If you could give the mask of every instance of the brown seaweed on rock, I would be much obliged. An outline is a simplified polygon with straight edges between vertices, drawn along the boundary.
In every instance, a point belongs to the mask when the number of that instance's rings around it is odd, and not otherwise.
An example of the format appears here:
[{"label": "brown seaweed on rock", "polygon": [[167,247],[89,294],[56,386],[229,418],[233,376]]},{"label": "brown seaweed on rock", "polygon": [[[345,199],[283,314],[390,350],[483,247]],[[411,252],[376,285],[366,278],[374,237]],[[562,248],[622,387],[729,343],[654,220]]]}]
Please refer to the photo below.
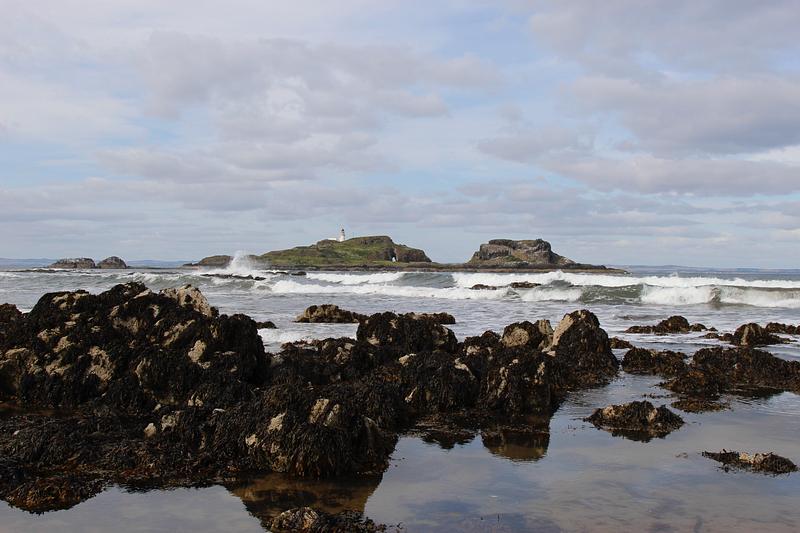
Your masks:
[{"label": "brown seaweed on rock", "polygon": [[598,409],[589,417],[584,419],[599,428],[611,431],[614,436],[619,435],[634,440],[648,441],[654,437],[662,438],[673,431],[680,428],[684,423],[683,419],[664,406],[656,408],[649,401],[635,401],[630,403],[621,405],[612,405]]},{"label": "brown seaweed on rock", "polygon": [[721,463],[723,469],[727,471],[732,469],[743,470],[765,474],[778,475],[791,473],[797,471],[797,466],[790,460],[786,458],[770,452],[766,453],[757,453],[751,454],[734,451],[723,450],[720,452],[703,452],[703,456]]},{"label": "brown seaweed on rock", "polygon": [[[618,363],[596,317],[586,310],[567,314],[553,332],[546,321],[510,325],[502,336],[489,332],[459,344],[452,331],[442,325],[443,316],[385,313],[374,314],[359,323],[356,339],[330,339],[285,345],[279,354],[266,354],[254,321],[243,315],[220,315],[195,288],[189,286],[154,293],[141,284],[129,283],[96,295],[83,291],[53,293],[43,296],[30,313],[24,315],[11,306],[0,307],[0,398],[32,412],[0,419],[0,498],[27,510],[43,510],[68,507],[114,483],[161,487],[225,481],[254,473],[277,472],[309,478],[379,474],[386,468],[400,432],[409,430],[418,420],[437,416],[471,426],[471,432],[504,424],[509,430],[487,432],[487,439],[502,447],[518,438],[509,432],[531,426],[533,417],[548,420],[567,391],[605,383],[616,374]],[[33,409],[57,409],[59,414],[33,413]],[[535,426],[546,434],[546,424]]]},{"label": "brown seaweed on rock", "polygon": [[655,325],[636,325],[628,328],[624,333],[641,334],[650,334],[663,335],[677,333],[684,333],[704,331],[710,330],[704,324],[690,324],[688,320],[682,316],[676,315],[663,320]]},{"label": "brown seaweed on rock", "polygon": [[679,352],[668,351],[658,351],[641,348],[631,348],[624,356],[622,363],[623,370],[629,373],[648,374],[652,374],[664,376],[673,376],[684,370],[686,355]]}]

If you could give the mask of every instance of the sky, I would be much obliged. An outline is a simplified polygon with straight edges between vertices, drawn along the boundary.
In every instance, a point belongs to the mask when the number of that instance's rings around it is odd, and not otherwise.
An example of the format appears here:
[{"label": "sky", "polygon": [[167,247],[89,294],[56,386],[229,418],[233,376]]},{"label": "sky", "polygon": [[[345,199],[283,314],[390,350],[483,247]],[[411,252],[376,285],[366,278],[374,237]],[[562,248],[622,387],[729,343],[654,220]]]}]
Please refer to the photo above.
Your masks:
[{"label": "sky", "polygon": [[170,0],[0,0],[0,257],[120,256],[129,259],[196,259],[216,253],[261,252],[315,242],[346,229],[348,235],[386,234],[441,261],[465,261],[480,243],[492,238],[545,238],[557,252],[584,263],[800,268],[800,9],[798,1],[680,0],[539,1],[295,0]]}]

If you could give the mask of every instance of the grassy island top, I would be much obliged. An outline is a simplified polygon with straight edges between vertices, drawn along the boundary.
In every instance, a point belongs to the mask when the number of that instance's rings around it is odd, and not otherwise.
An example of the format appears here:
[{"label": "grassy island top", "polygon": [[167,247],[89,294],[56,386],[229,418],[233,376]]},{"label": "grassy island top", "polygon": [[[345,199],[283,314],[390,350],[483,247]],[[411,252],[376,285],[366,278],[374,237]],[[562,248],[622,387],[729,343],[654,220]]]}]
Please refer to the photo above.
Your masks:
[{"label": "grassy island top", "polygon": [[[526,240],[495,239],[483,244],[467,263],[446,264],[433,262],[423,250],[396,243],[388,236],[362,236],[341,241],[330,239],[322,240],[314,244],[248,256],[248,259],[259,265],[269,268],[321,270],[407,270],[430,271],[475,271],[480,270],[501,272],[542,271],[558,269],[616,271],[602,266],[577,263],[552,251],[548,242],[540,239]],[[229,255],[213,255],[189,266],[214,267],[225,267],[232,261]]]}]

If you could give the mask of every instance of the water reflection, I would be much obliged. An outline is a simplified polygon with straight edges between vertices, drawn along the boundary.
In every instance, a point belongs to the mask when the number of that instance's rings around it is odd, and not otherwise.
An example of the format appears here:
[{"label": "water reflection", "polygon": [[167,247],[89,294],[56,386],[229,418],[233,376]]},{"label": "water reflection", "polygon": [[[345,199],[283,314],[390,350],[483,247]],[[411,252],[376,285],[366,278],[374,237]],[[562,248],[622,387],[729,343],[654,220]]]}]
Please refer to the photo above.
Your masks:
[{"label": "water reflection", "polygon": [[382,476],[373,476],[331,480],[318,480],[294,478],[277,472],[225,485],[231,493],[242,500],[248,512],[260,520],[266,529],[271,518],[290,508],[306,506],[333,514],[343,511],[354,511],[363,512],[368,499],[381,482]]}]

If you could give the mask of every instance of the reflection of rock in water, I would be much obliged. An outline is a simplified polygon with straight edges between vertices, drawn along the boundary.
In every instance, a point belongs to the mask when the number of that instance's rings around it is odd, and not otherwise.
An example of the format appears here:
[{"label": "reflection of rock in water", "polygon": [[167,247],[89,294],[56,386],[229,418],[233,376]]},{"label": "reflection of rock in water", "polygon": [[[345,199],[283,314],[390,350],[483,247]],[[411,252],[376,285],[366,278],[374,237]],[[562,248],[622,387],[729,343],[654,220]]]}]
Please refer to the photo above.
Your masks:
[{"label": "reflection of rock in water", "polygon": [[231,493],[240,498],[249,512],[256,517],[267,527],[271,519],[287,509],[306,506],[331,514],[335,514],[345,511],[354,511],[363,512],[367,501],[379,484],[383,476],[370,476],[342,479],[325,479],[319,480],[295,478],[282,474],[274,473],[255,478],[225,485]]},{"label": "reflection of rock in water", "polygon": [[494,428],[481,430],[481,436],[483,444],[492,454],[516,461],[537,461],[546,455],[550,439],[549,430],[546,426],[538,428],[512,428],[499,426]]}]

